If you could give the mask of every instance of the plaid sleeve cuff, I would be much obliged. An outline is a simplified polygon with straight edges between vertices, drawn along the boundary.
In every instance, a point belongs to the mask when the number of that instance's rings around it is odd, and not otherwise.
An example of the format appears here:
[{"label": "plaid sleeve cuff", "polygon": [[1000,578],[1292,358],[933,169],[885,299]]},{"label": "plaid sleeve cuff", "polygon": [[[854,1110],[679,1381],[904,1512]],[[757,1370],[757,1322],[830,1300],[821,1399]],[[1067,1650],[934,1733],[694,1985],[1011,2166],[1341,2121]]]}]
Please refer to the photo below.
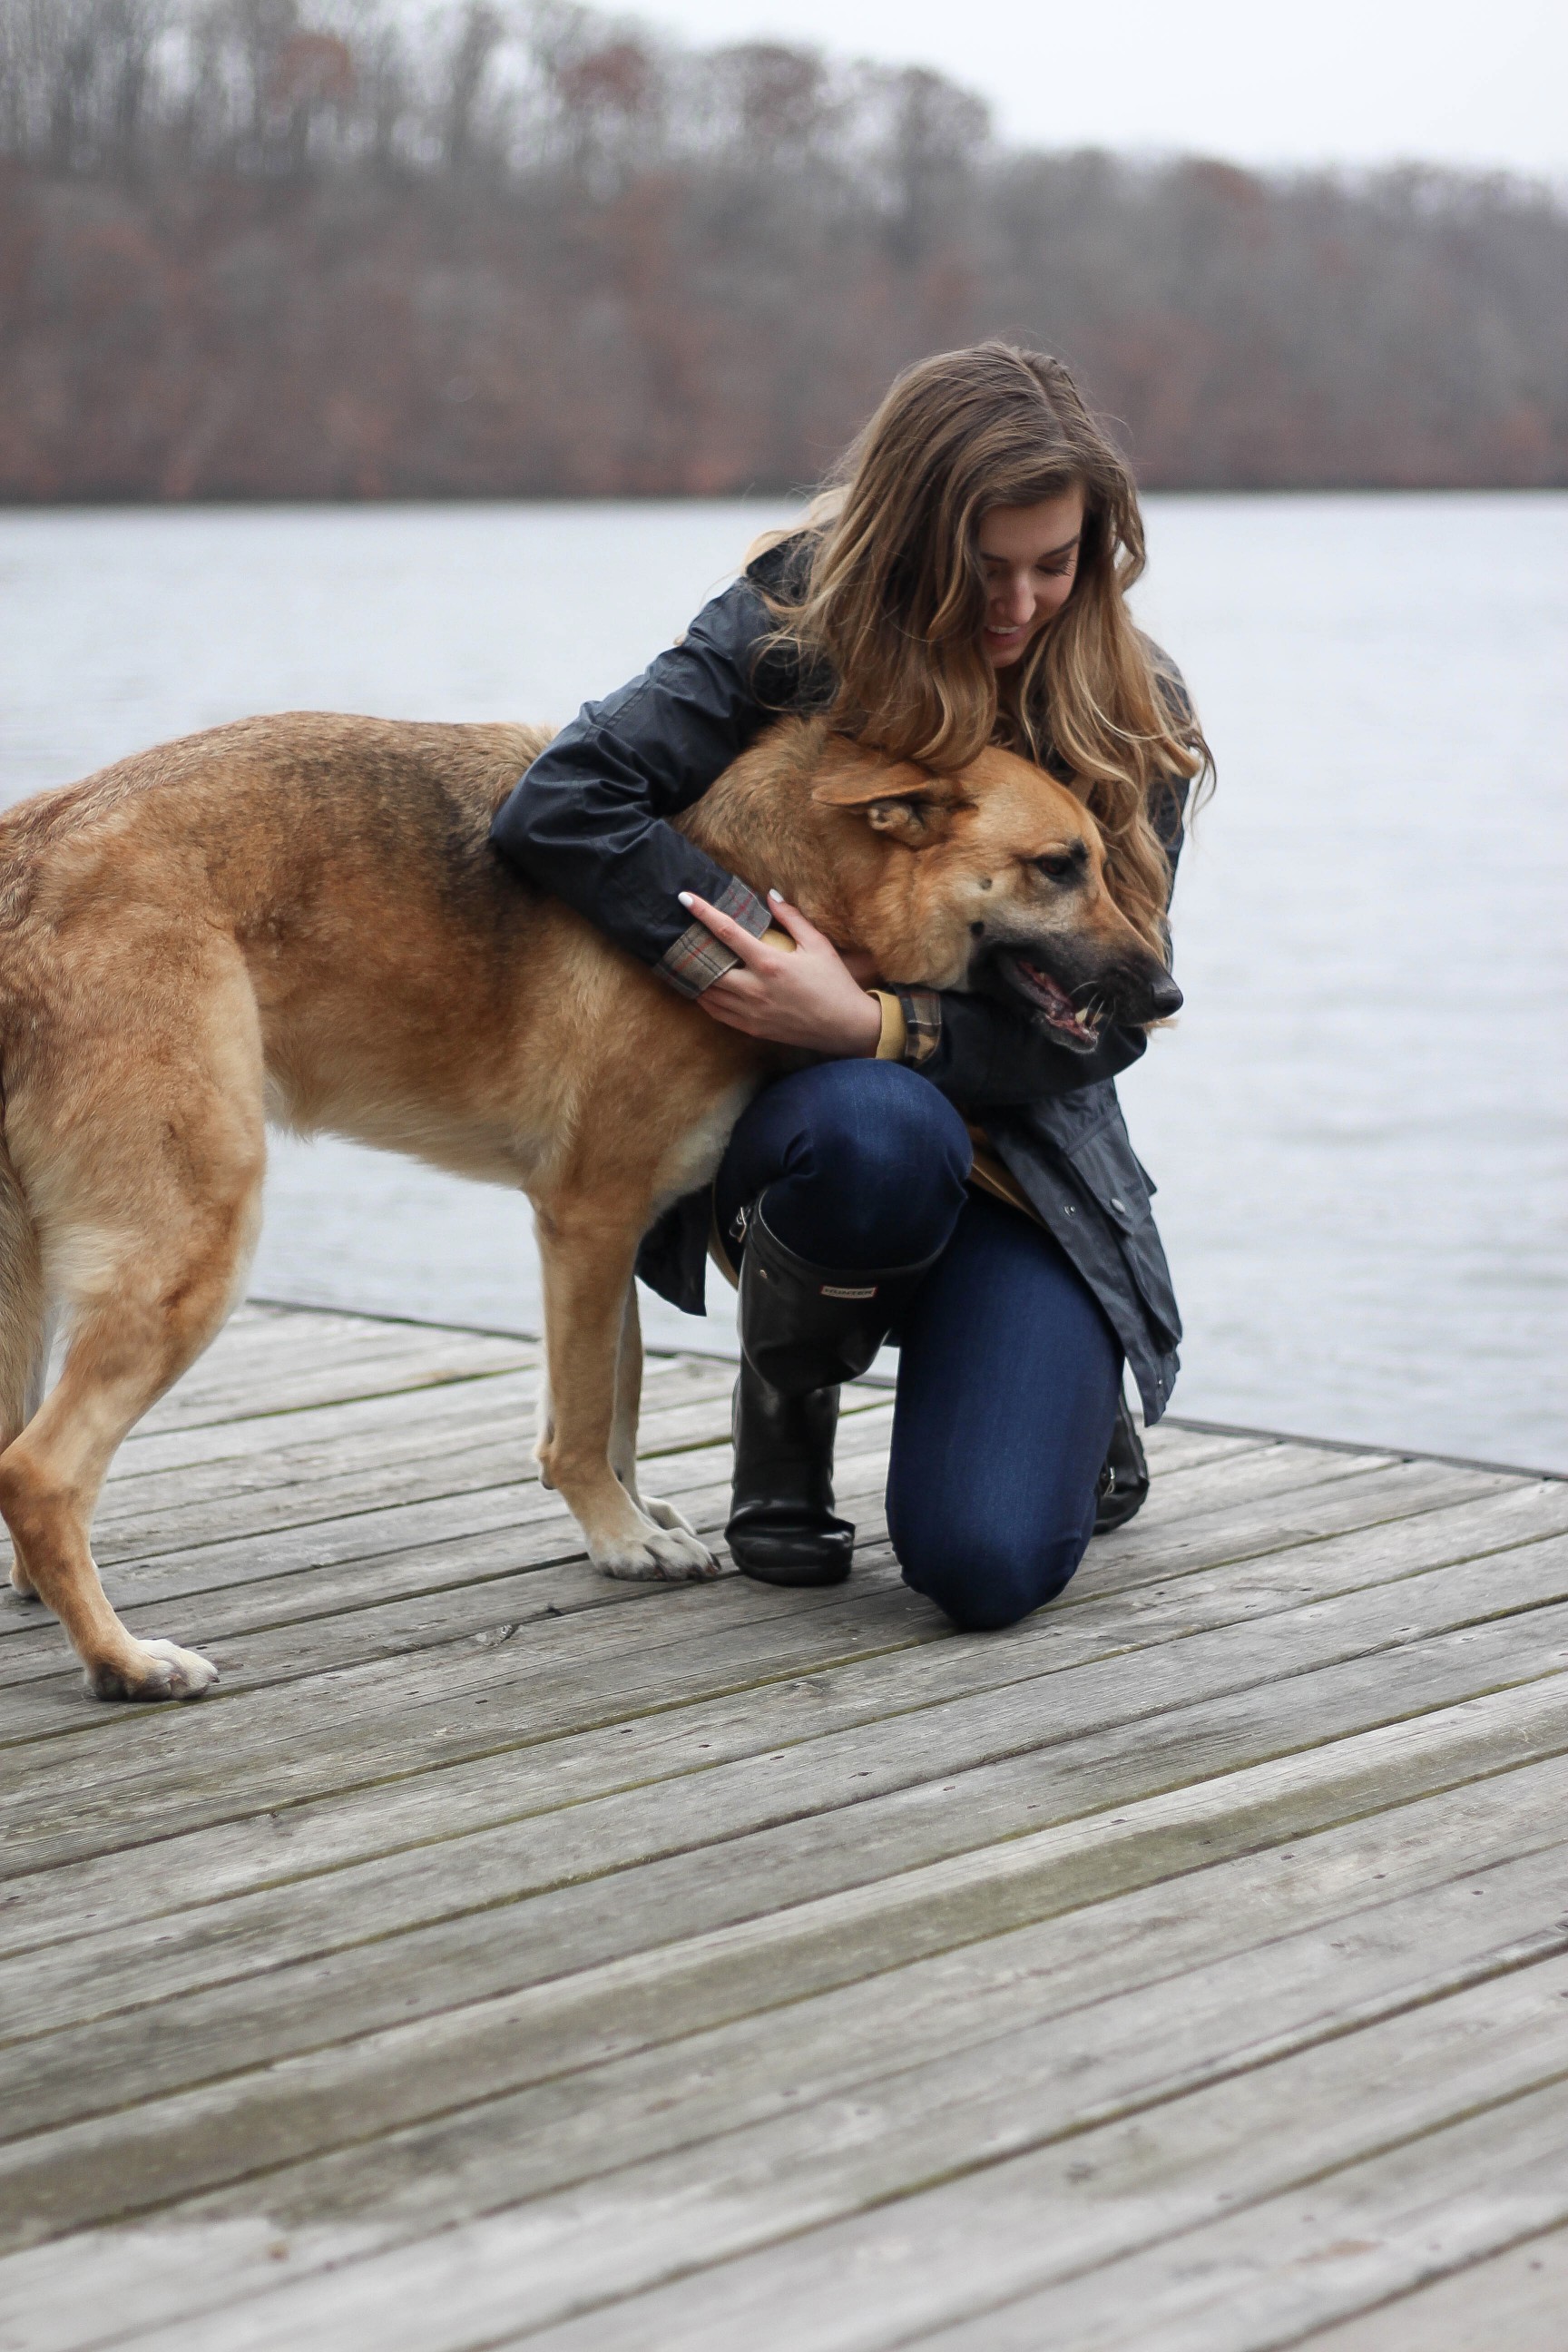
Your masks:
[{"label": "plaid sleeve cuff", "polygon": [[903,1015],[905,1038],[902,1058],[908,1066],[919,1067],[935,1053],[942,1036],[942,1011],[940,995],[934,991],[902,987],[895,992]]},{"label": "plaid sleeve cuff", "polygon": [[[682,995],[692,999],[737,964],[739,959],[720,942],[703,922],[694,919],[652,969]],[[712,904],[753,936],[760,939],[769,927],[770,917],[763,904],[746,884],[734,877]]]}]

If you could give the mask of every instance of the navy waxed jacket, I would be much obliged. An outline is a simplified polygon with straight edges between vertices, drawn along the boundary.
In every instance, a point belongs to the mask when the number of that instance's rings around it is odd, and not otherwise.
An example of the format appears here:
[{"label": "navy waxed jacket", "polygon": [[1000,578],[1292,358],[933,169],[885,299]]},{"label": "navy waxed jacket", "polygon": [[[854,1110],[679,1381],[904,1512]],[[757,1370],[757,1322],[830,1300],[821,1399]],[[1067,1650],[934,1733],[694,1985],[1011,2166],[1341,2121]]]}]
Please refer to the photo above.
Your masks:
[{"label": "navy waxed jacket", "polygon": [[[762,593],[785,577],[804,541],[797,537],[769,551],[698,615],[679,642],[624,688],[583,709],[531,766],[496,815],[490,839],[502,856],[534,884],[560,897],[683,993],[696,994],[735,960],[679,905],[679,891],[697,892],[760,937],[770,919],[758,898],[668,822],[696,800],[779,713],[825,706],[832,682],[764,643],[775,625]],[[1108,1027],[1092,1055],[1072,1055],[1011,1006],[977,993],[921,991],[921,1016],[909,1024],[909,1057],[986,1136],[1099,1302],[1122,1346],[1151,1423],[1166,1409],[1178,1366],[1179,1314],[1151,1206],[1153,1185],[1131,1148],[1113,1079],[1147,1048],[1141,1028]],[[660,1295],[688,1312],[702,1314],[709,1209],[705,1194],[678,1204],[646,1236],[637,1271]],[[1159,789],[1150,814],[1175,871],[1187,785],[1173,778]]]}]

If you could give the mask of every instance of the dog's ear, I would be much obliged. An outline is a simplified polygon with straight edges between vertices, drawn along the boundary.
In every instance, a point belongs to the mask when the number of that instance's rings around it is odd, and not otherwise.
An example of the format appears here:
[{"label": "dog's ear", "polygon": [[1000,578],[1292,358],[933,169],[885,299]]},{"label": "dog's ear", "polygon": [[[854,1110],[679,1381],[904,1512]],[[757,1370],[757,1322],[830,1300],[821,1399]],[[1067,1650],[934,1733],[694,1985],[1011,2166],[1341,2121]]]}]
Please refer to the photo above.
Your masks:
[{"label": "dog's ear", "polygon": [[816,803],[861,814],[872,829],[917,848],[929,846],[947,832],[956,811],[966,803],[956,783],[910,761],[900,761],[841,738],[832,738],[812,782],[811,797]]}]

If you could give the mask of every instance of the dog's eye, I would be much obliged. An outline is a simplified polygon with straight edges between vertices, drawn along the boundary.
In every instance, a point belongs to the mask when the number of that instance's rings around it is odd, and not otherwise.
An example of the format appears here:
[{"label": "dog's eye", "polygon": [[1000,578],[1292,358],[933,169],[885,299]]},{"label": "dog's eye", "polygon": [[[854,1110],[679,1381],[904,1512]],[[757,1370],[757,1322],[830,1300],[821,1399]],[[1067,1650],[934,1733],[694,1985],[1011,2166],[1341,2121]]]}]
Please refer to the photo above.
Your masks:
[{"label": "dog's eye", "polygon": [[1079,871],[1079,861],[1071,853],[1052,853],[1037,857],[1032,861],[1037,871],[1055,882],[1067,882],[1076,877]]}]

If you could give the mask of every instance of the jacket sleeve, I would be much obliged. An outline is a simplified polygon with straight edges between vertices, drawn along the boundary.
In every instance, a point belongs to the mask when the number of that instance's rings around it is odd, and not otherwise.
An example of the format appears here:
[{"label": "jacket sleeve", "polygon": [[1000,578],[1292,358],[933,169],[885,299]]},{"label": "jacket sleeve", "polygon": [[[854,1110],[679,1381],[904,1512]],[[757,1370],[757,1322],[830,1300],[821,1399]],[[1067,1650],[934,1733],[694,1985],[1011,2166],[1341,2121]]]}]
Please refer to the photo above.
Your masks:
[{"label": "jacket sleeve", "polygon": [[700,924],[689,920],[677,901],[681,889],[700,894],[759,937],[770,919],[757,895],[675,830],[668,820],[701,795],[781,708],[773,689],[787,693],[789,681],[759,675],[756,651],[773,623],[752,578],[743,577],[700,612],[679,645],[658,656],[643,675],[602,702],[588,704],[532,763],[495,816],[490,837],[498,852],[524,877],[564,900],[686,995],[694,995],[736,961]]},{"label": "jacket sleeve", "polygon": [[[900,991],[909,1043],[905,1056],[964,1113],[978,1114],[1065,1094],[1120,1075],[1147,1050],[1147,1034],[1137,1026],[1108,1025],[1092,1054],[1078,1055],[1058,1044],[1025,1013],[994,999],[964,992]],[[1155,791],[1149,815],[1167,856],[1173,888],[1183,840],[1183,823],[1188,788],[1185,779],[1171,778]]]}]

